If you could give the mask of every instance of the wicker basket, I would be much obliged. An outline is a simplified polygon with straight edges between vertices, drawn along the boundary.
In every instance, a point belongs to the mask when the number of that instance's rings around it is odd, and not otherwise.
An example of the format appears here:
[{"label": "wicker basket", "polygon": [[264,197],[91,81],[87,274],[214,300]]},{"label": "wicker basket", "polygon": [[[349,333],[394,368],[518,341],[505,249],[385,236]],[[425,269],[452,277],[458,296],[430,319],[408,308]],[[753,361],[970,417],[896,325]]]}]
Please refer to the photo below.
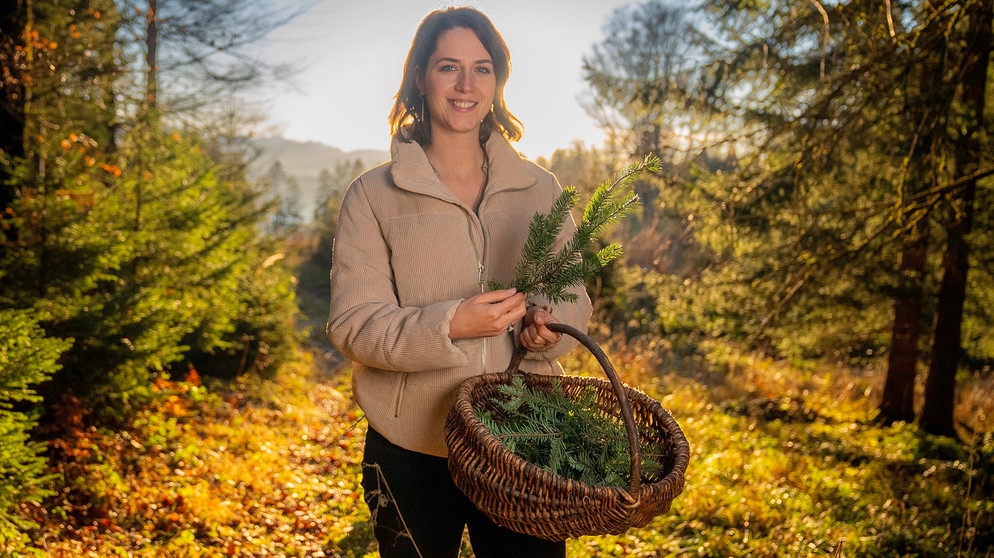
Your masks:
[{"label": "wicker basket", "polygon": [[[643,527],[655,517],[668,511],[672,501],[683,489],[685,472],[689,461],[689,445],[679,425],[657,402],[638,390],[623,385],[602,350],[585,334],[565,324],[549,324],[550,329],[573,336],[592,352],[607,375],[609,380],[572,376],[550,376],[522,373],[517,368],[524,351],[521,347],[506,372],[472,377],[460,385],[455,405],[446,420],[449,469],[456,484],[493,521],[512,530],[550,540],[562,540],[588,535],[620,534],[632,528]],[[552,390],[552,381],[558,381],[565,394],[575,398],[587,388],[595,388],[597,406],[601,412],[621,417],[628,433],[632,471],[628,488],[593,486],[553,474],[513,454],[477,419],[474,411],[498,394],[500,386],[508,383],[518,374],[530,388]],[[661,444],[667,456],[657,478],[642,480],[640,467],[639,428],[653,442]]]}]

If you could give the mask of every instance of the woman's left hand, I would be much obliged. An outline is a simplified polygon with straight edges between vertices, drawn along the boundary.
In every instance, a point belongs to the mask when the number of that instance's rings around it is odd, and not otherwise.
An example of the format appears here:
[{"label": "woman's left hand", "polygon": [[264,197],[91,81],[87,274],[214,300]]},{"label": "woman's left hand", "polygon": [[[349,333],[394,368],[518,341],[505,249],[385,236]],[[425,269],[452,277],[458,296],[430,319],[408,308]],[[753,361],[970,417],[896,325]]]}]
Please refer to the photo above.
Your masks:
[{"label": "woman's left hand", "polygon": [[551,313],[538,306],[533,306],[528,309],[524,319],[525,327],[520,336],[521,344],[530,351],[541,352],[551,349],[560,341],[561,334],[547,328],[545,324],[557,323]]}]

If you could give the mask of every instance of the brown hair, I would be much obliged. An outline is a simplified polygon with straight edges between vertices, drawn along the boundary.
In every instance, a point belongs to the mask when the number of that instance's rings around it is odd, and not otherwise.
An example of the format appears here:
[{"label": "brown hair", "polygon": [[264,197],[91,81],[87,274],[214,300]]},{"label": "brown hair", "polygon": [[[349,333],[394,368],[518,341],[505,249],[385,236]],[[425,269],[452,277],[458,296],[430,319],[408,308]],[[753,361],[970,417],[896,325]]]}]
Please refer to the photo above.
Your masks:
[{"label": "brown hair", "polygon": [[406,141],[416,141],[424,147],[431,144],[430,113],[417,86],[417,77],[425,72],[431,55],[435,52],[439,38],[443,33],[454,28],[464,28],[473,31],[491,57],[494,67],[496,86],[492,110],[483,120],[480,130],[481,145],[487,140],[495,128],[509,141],[516,141],[522,137],[522,123],[506,108],[503,93],[510,71],[510,53],[504,40],[487,16],[475,9],[464,7],[451,7],[446,9],[433,11],[422,20],[415,35],[405,62],[402,81],[389,117],[391,133]]}]

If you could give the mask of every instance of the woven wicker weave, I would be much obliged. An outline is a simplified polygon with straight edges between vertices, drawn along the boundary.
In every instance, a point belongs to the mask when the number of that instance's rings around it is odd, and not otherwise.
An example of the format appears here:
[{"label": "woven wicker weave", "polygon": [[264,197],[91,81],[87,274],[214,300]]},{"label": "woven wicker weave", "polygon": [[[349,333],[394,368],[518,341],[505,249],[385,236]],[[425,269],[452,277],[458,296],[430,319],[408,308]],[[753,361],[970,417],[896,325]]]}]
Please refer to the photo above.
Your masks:
[{"label": "woven wicker weave", "polygon": [[[556,377],[521,373],[516,369],[523,352],[518,353],[506,372],[472,377],[460,386],[455,404],[446,421],[449,469],[456,484],[493,521],[512,530],[550,540],[562,540],[588,535],[620,534],[630,529],[644,526],[655,517],[668,511],[673,499],[683,490],[685,473],[689,460],[689,445],[679,425],[657,402],[638,390],[623,385],[604,353],[587,335],[565,324],[550,324],[549,328],[575,337],[592,352],[608,376],[608,380],[571,376]],[[621,417],[626,426],[633,468],[628,488],[593,486],[553,474],[513,454],[476,418],[475,409],[486,407],[490,399],[496,396],[501,385],[508,384],[515,375],[522,377],[526,385],[533,389],[551,390],[553,381],[558,382],[565,394],[573,399],[589,387],[597,391],[596,404],[601,412]],[[659,443],[664,449],[665,456],[661,473],[652,479],[640,478],[639,430],[652,442]]]}]

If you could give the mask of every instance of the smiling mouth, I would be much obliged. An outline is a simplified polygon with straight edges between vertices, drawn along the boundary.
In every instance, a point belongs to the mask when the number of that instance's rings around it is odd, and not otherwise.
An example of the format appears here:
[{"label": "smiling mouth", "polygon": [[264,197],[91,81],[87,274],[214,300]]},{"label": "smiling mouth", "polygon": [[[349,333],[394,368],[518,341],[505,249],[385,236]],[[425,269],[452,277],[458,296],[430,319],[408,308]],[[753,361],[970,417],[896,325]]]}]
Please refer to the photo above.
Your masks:
[{"label": "smiling mouth", "polygon": [[463,101],[453,100],[449,102],[456,108],[463,109],[468,109],[474,107],[477,103],[473,101]]}]

